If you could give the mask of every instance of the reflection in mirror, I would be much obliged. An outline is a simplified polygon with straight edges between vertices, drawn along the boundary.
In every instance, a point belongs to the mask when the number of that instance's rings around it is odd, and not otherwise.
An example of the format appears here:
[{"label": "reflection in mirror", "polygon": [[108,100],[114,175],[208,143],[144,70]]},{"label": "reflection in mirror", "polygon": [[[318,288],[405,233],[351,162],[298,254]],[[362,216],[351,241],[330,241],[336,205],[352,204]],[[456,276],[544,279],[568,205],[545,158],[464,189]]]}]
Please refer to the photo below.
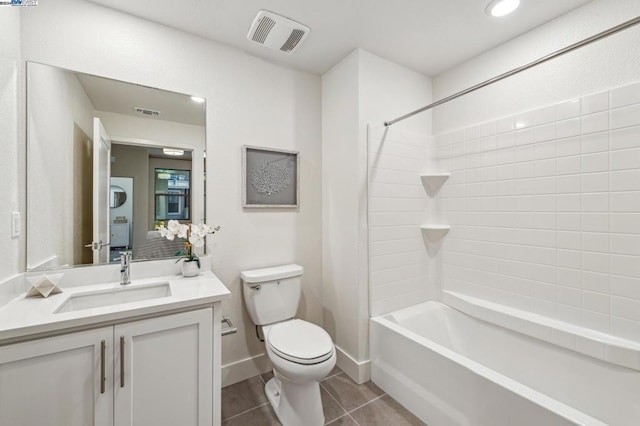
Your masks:
[{"label": "reflection in mirror", "polygon": [[205,113],[204,104],[191,101],[191,96],[84,74],[35,63],[28,63],[27,132],[28,155],[27,220],[27,270],[36,270],[86,264],[114,262],[122,249],[132,250],[134,259],[151,259],[173,256],[181,247],[161,237],[155,229],[156,221],[175,218],[191,222],[204,221],[204,186]]},{"label": "reflection in mirror", "polygon": [[126,191],[122,188],[116,185],[112,184],[110,188],[110,208],[114,208],[121,207],[126,201],[127,195]]}]

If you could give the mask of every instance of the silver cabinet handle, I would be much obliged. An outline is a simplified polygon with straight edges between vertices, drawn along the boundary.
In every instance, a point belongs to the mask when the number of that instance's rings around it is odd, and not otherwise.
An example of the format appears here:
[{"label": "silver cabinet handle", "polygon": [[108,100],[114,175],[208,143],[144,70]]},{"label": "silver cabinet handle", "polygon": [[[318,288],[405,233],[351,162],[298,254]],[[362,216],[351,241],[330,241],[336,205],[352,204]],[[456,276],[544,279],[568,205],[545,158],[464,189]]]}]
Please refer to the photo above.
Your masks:
[{"label": "silver cabinet handle", "polygon": [[101,240],[100,242],[92,242],[88,244],[85,244],[84,247],[88,248],[92,248],[92,250],[99,250],[103,247],[108,246],[111,244],[109,242],[105,243],[104,244]]},{"label": "silver cabinet handle", "polygon": [[106,377],[105,370],[105,362],[106,348],[106,344],[105,340],[101,340],[101,369],[100,386],[100,390],[101,394],[104,394],[105,392]]},{"label": "silver cabinet handle", "polygon": [[125,385],[125,338],[124,336],[120,336],[120,386],[122,389]]}]

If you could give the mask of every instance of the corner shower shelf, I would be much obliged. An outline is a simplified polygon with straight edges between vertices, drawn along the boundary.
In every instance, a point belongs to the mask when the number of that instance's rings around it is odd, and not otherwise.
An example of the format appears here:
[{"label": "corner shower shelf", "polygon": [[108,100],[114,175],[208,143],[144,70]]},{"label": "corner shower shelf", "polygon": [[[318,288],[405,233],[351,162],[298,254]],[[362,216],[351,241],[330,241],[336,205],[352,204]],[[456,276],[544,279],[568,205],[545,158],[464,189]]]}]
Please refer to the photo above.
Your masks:
[{"label": "corner shower shelf", "polygon": [[422,182],[429,196],[434,196],[441,188],[450,176],[450,173],[438,173],[436,174],[422,174],[421,177]]},{"label": "corner shower shelf", "polygon": [[421,227],[423,234],[425,234],[430,241],[435,243],[441,240],[447,235],[450,230],[450,226],[446,225],[423,225]]}]

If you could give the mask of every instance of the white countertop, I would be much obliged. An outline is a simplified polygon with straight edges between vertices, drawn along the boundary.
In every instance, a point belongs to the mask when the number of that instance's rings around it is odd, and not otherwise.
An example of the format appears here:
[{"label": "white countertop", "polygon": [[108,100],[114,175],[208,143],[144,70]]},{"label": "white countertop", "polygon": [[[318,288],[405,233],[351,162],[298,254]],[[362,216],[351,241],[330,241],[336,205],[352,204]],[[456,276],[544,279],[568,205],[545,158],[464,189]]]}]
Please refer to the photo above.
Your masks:
[{"label": "white countertop", "polygon": [[147,286],[152,283],[168,282],[171,289],[171,295],[152,299],[61,313],[55,313],[71,296],[88,292],[115,290],[124,288],[117,282],[113,282],[80,286],[64,287],[62,293],[52,295],[48,298],[34,297],[27,297],[23,294],[6,304],[0,307],[0,344],[38,334],[54,332],[70,328],[84,327],[120,321],[124,319],[182,309],[216,302],[230,297],[230,292],[212,272],[206,271],[197,277],[185,278],[180,275],[163,276],[134,280],[125,288],[130,289]]}]

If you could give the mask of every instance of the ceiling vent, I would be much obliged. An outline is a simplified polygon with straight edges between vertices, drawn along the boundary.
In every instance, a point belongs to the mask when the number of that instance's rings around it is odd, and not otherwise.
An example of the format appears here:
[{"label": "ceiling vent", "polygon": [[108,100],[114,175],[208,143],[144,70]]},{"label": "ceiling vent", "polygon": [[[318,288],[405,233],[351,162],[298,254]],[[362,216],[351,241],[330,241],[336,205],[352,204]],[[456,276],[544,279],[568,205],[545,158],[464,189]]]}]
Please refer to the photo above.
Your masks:
[{"label": "ceiling vent", "polygon": [[295,21],[268,11],[262,10],[258,13],[252,24],[247,36],[248,40],[256,43],[268,48],[290,54],[294,52],[299,47],[310,32],[310,28]]},{"label": "ceiling vent", "polygon": [[139,107],[134,107],[134,109],[137,113],[148,116],[156,117],[160,115],[160,111],[153,110],[145,108]]}]

